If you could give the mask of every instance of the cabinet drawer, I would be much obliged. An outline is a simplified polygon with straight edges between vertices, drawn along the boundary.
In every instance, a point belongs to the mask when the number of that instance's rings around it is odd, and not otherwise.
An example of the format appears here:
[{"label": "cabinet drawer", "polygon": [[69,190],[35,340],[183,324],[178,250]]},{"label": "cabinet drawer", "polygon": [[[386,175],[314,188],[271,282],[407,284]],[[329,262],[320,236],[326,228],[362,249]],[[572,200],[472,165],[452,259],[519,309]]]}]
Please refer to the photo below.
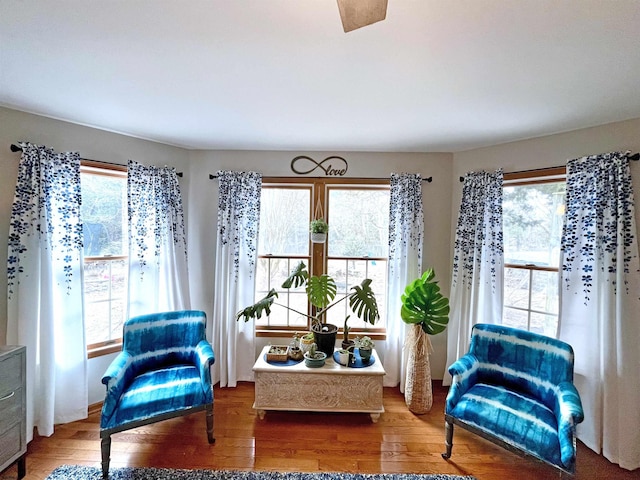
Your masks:
[{"label": "cabinet drawer", "polygon": [[4,465],[8,461],[20,453],[25,450],[25,439],[21,436],[22,427],[22,423],[18,423],[0,435],[0,465]]},{"label": "cabinet drawer", "polygon": [[12,425],[20,422],[23,417],[23,392],[22,388],[18,388],[0,398],[0,437]]},{"label": "cabinet drawer", "polygon": [[2,398],[8,394],[20,387],[22,382],[22,355],[10,355],[9,357],[0,360],[0,398]]}]

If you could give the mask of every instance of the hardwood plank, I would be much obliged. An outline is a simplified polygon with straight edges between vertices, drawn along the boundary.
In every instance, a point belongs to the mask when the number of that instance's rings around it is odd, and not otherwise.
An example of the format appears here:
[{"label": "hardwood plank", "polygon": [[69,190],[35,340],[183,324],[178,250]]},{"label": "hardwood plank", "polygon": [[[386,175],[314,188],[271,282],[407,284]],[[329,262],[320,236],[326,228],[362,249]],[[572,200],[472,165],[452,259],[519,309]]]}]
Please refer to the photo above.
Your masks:
[{"label": "hardwood plank", "polygon": [[[113,435],[111,466],[148,466],[187,469],[218,469],[384,473],[443,473],[475,476],[478,480],[535,479],[548,480],[560,478],[557,471],[538,462],[518,456],[459,428],[455,429],[453,455],[448,462],[439,456],[444,449],[444,405],[447,389],[434,384],[434,406],[428,414],[417,416],[408,411],[403,396],[397,388],[384,388],[385,410],[378,423],[372,423],[367,414],[332,414],[301,412],[268,412],[264,420],[260,420],[253,409],[253,383],[242,383],[236,388],[215,388],[215,445],[209,445],[206,440],[204,411]],[[42,480],[57,466],[64,464],[100,465],[99,410],[85,420],[57,426],[52,437],[35,437],[28,447],[27,466],[27,479]],[[640,480],[640,471],[630,472],[613,465],[578,442],[578,460],[576,480],[599,479]],[[16,479],[18,469],[11,467],[0,475],[1,480]]]}]

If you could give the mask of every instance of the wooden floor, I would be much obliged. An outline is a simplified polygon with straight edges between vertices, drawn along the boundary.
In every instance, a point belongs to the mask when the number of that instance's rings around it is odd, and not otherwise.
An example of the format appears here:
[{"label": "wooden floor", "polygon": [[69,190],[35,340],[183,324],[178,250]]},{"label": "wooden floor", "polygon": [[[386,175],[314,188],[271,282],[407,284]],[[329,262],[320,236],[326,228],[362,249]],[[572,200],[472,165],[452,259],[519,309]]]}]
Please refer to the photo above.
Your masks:
[{"label": "wooden floor", "polygon": [[[113,435],[111,466],[147,466],[192,469],[224,469],[302,471],[331,471],[373,473],[446,473],[475,476],[478,480],[525,479],[559,479],[559,474],[552,468],[508,452],[459,428],[455,432],[452,458],[448,461],[442,460],[445,387],[434,386],[434,406],[429,414],[417,416],[409,412],[398,389],[384,388],[385,412],[375,425],[366,414],[329,414],[296,412],[268,412],[264,420],[259,420],[252,408],[254,391],[252,383],[244,383],[236,388],[215,389],[215,445],[208,445],[206,438],[204,412]],[[57,466],[64,464],[100,466],[99,413],[93,413],[87,420],[57,426],[52,437],[37,437],[29,444],[27,460],[27,479],[43,479]],[[579,443],[576,479],[640,479],[640,471],[628,472],[617,467]],[[17,473],[15,466],[0,474],[1,479],[16,479]]]}]

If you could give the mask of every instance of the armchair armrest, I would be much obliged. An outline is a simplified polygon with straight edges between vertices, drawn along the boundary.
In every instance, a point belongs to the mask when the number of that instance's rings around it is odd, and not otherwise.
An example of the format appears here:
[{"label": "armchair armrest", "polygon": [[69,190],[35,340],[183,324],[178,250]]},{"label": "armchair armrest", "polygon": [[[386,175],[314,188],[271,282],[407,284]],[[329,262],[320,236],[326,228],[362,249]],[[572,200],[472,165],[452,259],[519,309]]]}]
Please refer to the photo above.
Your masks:
[{"label": "armchair armrest", "polygon": [[463,394],[471,388],[477,381],[477,373],[479,366],[479,362],[475,355],[471,354],[466,354],[451,365],[448,369],[453,378],[452,383],[447,396],[445,407],[445,412],[450,413],[457,404]]},{"label": "armchair armrest", "polygon": [[583,409],[578,391],[572,383],[568,382],[562,382],[557,386],[556,403],[554,411],[558,425],[558,435],[560,444],[561,460],[568,468],[575,460],[575,445],[574,440],[575,426],[584,420],[584,414]]},{"label": "armchair armrest", "polygon": [[210,366],[215,362],[215,358],[213,350],[209,342],[205,340],[201,340],[196,347],[194,354],[194,364],[198,367],[203,387],[207,386],[210,392],[205,392],[208,399],[210,394],[212,397],[211,386],[211,381]]},{"label": "armchair armrest", "polygon": [[113,413],[120,397],[131,380],[135,375],[132,365],[133,363],[133,357],[125,351],[121,351],[118,355],[110,364],[102,377],[102,383],[106,385],[107,391],[102,408],[102,417],[101,421],[106,423]]},{"label": "armchair armrest", "polygon": [[105,372],[101,381],[105,385],[107,390],[103,406],[102,417],[105,421],[109,419],[113,413],[120,397],[131,380],[135,375],[132,365],[133,361],[133,357],[126,351],[122,351],[118,355],[111,363]]}]

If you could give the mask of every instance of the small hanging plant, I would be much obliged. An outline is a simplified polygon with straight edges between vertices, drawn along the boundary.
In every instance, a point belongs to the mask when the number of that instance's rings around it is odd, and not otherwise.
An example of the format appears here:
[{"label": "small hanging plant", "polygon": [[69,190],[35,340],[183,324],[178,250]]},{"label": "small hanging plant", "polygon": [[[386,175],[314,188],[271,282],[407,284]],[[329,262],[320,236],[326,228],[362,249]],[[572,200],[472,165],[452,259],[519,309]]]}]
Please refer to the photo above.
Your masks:
[{"label": "small hanging plant", "polygon": [[312,243],[322,243],[326,242],[328,230],[329,227],[327,223],[324,219],[322,204],[318,201],[315,208],[315,213],[314,215],[315,219],[310,222],[309,229]]},{"label": "small hanging plant", "polygon": [[320,218],[311,221],[309,229],[311,236],[311,241],[314,243],[324,243],[326,240],[329,226],[324,219]]}]

